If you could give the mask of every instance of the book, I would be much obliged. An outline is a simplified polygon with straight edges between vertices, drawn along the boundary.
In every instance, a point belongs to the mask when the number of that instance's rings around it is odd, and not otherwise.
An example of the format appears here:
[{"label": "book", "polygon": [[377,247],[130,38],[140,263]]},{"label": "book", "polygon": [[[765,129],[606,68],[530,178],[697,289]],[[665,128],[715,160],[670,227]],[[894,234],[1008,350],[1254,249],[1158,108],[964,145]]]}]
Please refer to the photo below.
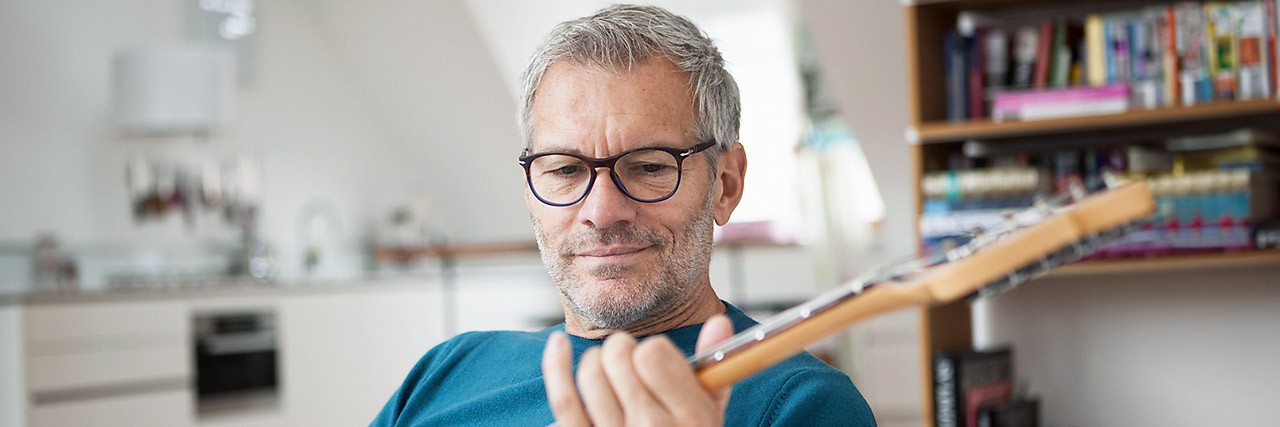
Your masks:
[{"label": "book", "polygon": [[978,427],[1039,427],[1039,399],[1014,399],[1001,405],[986,407],[980,410],[977,423]]},{"label": "book", "polygon": [[1105,17],[1104,22],[1107,41],[1107,67],[1108,83],[1125,82],[1130,81],[1132,66],[1130,59],[1131,50],[1130,39],[1131,22],[1127,16],[1118,16]]},{"label": "book", "polygon": [[1015,33],[1014,44],[1012,51],[1012,56],[1014,64],[1010,88],[1023,89],[1035,86],[1038,63],[1038,53],[1040,42],[1040,31],[1037,27],[1025,26],[1017,29]]},{"label": "book", "polygon": [[980,119],[986,117],[984,105],[984,71],[983,66],[984,56],[982,39],[984,30],[975,28],[969,44],[968,71],[968,111],[970,119]]},{"label": "book", "polygon": [[[980,390],[972,394],[978,397],[984,396],[983,387],[1004,382],[1011,384],[1013,373],[1012,351],[1008,348],[986,351],[939,352],[934,354],[932,363],[933,369],[935,427],[963,427],[972,425],[967,417],[968,399],[971,391]],[[991,404],[1003,402],[987,402]]]},{"label": "book", "polygon": [[1087,17],[1085,23],[1085,46],[1087,58],[1086,74],[1089,85],[1097,87],[1108,85],[1106,40],[1104,34],[1104,22],[1101,15],[1093,14]]},{"label": "book", "polygon": [[1280,148],[1280,130],[1268,129],[1246,128],[1225,133],[1202,135],[1183,136],[1169,139],[1166,143],[1166,150],[1173,152],[1207,150],[1212,150],[1245,146],[1254,146]]},{"label": "book", "polygon": [[968,40],[956,31],[951,31],[944,37],[944,67],[946,74],[947,114],[949,120],[956,121],[962,121],[969,118],[968,107],[968,96],[967,92],[969,67],[967,63],[969,53]]},{"label": "book", "polygon": [[1205,32],[1208,55],[1208,72],[1213,84],[1215,98],[1221,100],[1234,100],[1237,96],[1237,73],[1238,61],[1236,15],[1234,6],[1223,3],[1212,2],[1204,4]]},{"label": "book", "polygon": [[1036,168],[1006,168],[960,171],[955,170],[925,174],[921,179],[921,193],[928,199],[944,199],[950,201],[977,199],[1021,197],[1029,197],[1040,191],[1043,185],[1041,174]]},{"label": "book", "polygon": [[1070,84],[1070,75],[1073,59],[1071,46],[1073,45],[1068,39],[1068,23],[1063,19],[1058,19],[1054,25],[1054,32],[1052,46],[1053,51],[1052,58],[1052,68],[1049,85],[1056,87],[1063,87]]},{"label": "book", "polygon": [[927,198],[922,203],[922,210],[924,215],[943,215],[948,213],[981,210],[995,210],[1004,211],[1024,208],[1032,205],[1036,199],[1031,196],[1010,196],[1012,197],[988,198],[975,198],[952,200],[937,198]]},{"label": "book", "polygon": [[989,28],[983,31],[979,42],[982,46],[984,81],[986,88],[997,88],[1007,85],[1009,81],[1009,66],[1010,62],[1009,39],[1005,30],[1000,28]]},{"label": "book", "polygon": [[1014,91],[1004,91],[996,94],[993,100],[991,116],[994,121],[1013,120],[1036,120],[1104,114],[1112,114],[1126,111],[1130,104],[1129,85],[1123,83],[1096,87],[1080,87],[1037,89]]},{"label": "book", "polygon": [[979,414],[981,410],[1006,404],[1012,398],[1012,378],[1007,378],[989,384],[985,384],[966,389],[964,398],[965,406],[965,426],[979,426]]},{"label": "book", "polygon": [[1137,145],[1132,145],[1126,148],[1126,163],[1128,172],[1136,174],[1148,174],[1169,172],[1173,170],[1174,162],[1174,155],[1165,150],[1160,148]]},{"label": "book", "polygon": [[1180,71],[1179,66],[1180,58],[1178,48],[1178,28],[1175,7],[1167,4],[1164,8],[1163,29],[1164,37],[1162,41],[1162,55],[1164,82],[1164,106],[1175,106],[1181,98],[1179,80]]},{"label": "book", "polygon": [[1236,13],[1237,31],[1238,38],[1236,47],[1238,75],[1237,79],[1238,99],[1244,100],[1259,99],[1264,99],[1270,96],[1271,89],[1265,62],[1266,58],[1265,41],[1267,37],[1267,30],[1265,12],[1261,3],[1256,1],[1233,4]]},{"label": "book", "polygon": [[1257,249],[1280,249],[1280,221],[1268,221],[1256,225],[1253,233],[1254,243]]},{"label": "book", "polygon": [[1197,2],[1184,2],[1176,4],[1177,54],[1181,60],[1179,82],[1182,105],[1188,106],[1213,101],[1213,90],[1209,80],[1206,61],[1206,56],[1203,8]]},{"label": "book", "polygon": [[1054,21],[1046,19],[1040,23],[1036,51],[1035,69],[1033,81],[1033,85],[1038,88],[1046,87],[1049,83],[1050,71],[1053,67],[1053,62],[1055,58],[1055,47],[1054,43],[1055,33],[1055,25]]},{"label": "book", "polygon": [[1132,67],[1131,77],[1132,105],[1148,109],[1165,105],[1165,91],[1163,65],[1163,45],[1164,7],[1146,7],[1130,26]]},{"label": "book", "polygon": [[1266,44],[1264,49],[1267,54],[1267,68],[1269,72],[1269,86],[1273,92],[1280,94],[1280,69],[1278,69],[1280,62],[1276,59],[1280,57],[1280,46],[1277,46],[1277,38],[1280,38],[1280,16],[1276,10],[1280,5],[1278,1],[1264,1],[1265,15],[1267,30]]}]

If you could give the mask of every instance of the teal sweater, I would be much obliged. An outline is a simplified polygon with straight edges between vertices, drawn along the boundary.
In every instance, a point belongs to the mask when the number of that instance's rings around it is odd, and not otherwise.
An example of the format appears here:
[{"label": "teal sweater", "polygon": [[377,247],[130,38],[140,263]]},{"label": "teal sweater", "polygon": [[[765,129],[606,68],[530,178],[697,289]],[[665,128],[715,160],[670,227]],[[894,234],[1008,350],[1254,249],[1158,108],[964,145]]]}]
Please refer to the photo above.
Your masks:
[{"label": "teal sweater", "polygon": [[[563,324],[538,332],[492,331],[461,334],[433,348],[419,361],[371,424],[379,426],[502,425],[545,426],[554,420],[546,399],[541,370],[541,356],[545,342],[552,332],[565,330]],[[724,425],[737,426],[789,425],[800,426],[836,425],[845,426],[875,426],[875,421],[868,405],[847,376],[806,352],[793,357],[736,384],[733,388]],[[665,333],[687,356],[693,354],[700,324],[675,329]],[[569,336],[573,349],[575,370],[583,351],[604,341]],[[738,332],[757,323],[728,303],[727,313]]]}]

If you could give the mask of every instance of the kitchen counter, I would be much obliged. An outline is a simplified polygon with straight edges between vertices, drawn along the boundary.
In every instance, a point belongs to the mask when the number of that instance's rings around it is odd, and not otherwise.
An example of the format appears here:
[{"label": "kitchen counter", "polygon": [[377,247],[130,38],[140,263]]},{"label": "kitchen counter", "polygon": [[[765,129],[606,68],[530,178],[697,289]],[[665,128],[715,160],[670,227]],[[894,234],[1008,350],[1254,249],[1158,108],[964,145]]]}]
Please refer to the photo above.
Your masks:
[{"label": "kitchen counter", "polygon": [[113,302],[151,300],[216,298],[242,296],[254,296],[265,297],[298,294],[315,294],[395,290],[420,287],[437,287],[441,285],[441,275],[437,273],[423,274],[377,274],[359,278],[316,280],[302,280],[279,282],[263,282],[247,279],[231,279],[219,281],[182,284],[112,287],[93,289],[33,289],[11,292],[0,292],[0,306],[60,304],[94,302]]}]

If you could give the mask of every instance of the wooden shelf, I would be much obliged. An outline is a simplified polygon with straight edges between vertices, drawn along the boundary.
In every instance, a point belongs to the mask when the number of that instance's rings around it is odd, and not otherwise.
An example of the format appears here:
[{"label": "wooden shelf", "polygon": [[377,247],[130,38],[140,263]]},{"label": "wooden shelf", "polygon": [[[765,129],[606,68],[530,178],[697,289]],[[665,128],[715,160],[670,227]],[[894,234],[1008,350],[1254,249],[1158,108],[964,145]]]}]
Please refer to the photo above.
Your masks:
[{"label": "wooden shelf", "polygon": [[1266,266],[1280,266],[1280,251],[1279,249],[1218,253],[1161,256],[1149,258],[1101,259],[1086,261],[1062,267],[1051,272],[1047,277],[1069,277],[1099,275],[1114,275],[1171,272],[1190,270],[1204,270]]},{"label": "wooden shelf", "polygon": [[519,254],[538,254],[538,248],[535,242],[505,242],[497,243],[446,245],[415,247],[406,247],[390,246],[378,247],[374,249],[374,259],[380,262],[398,262],[403,263],[425,258],[459,258],[480,257]]},{"label": "wooden shelf", "polygon": [[1273,116],[1280,122],[1280,103],[1273,99],[1246,101],[1228,101],[1184,107],[1171,107],[1148,110],[1136,110],[1120,114],[1103,115],[1030,121],[1009,121],[997,123],[989,120],[980,120],[964,122],[926,122],[908,130],[908,139],[912,142],[924,144],[982,139],[1007,138],[1033,135],[1054,134],[1063,134],[1114,129],[1128,129],[1153,126],[1183,125],[1194,122],[1205,123],[1235,119],[1255,119],[1261,116]]}]

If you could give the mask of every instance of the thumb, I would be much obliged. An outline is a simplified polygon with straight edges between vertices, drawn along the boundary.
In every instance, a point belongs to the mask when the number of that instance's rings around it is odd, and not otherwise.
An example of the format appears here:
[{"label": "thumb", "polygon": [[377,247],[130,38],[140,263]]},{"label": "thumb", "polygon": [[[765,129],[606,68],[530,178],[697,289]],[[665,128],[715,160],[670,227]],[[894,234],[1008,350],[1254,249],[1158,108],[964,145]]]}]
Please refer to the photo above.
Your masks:
[{"label": "thumb", "polygon": [[[731,337],[734,331],[732,323],[728,317],[722,314],[717,314],[706,321],[702,327],[695,347],[697,355],[708,350]],[[731,389],[731,386],[727,386],[719,390],[709,390],[717,404],[722,408],[727,407]]]}]

